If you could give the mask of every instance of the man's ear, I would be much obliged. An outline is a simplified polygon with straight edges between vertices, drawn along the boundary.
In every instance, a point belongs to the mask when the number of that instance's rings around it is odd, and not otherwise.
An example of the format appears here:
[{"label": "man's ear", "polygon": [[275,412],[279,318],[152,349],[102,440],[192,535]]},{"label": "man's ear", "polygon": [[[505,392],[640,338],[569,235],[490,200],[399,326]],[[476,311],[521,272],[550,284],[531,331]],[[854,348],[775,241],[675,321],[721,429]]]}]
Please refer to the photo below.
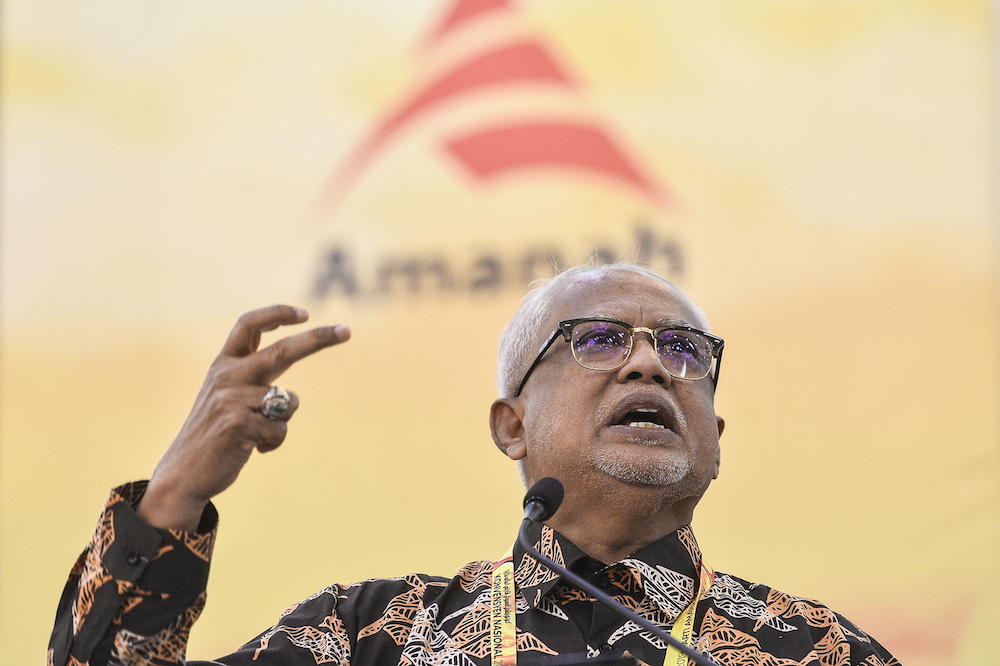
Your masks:
[{"label": "man's ear", "polygon": [[[725,423],[724,419],[720,416],[716,416],[717,421],[717,425],[719,437],[721,437],[725,427]],[[721,448],[719,451],[719,457],[717,457],[714,472],[713,479],[718,479],[720,471],[721,458]]]},{"label": "man's ear", "polygon": [[493,439],[497,447],[506,455],[513,460],[518,460],[524,457],[526,452],[525,439],[525,433],[523,424],[524,410],[524,402],[518,398],[503,398],[497,400],[492,404],[490,412],[490,426]]}]

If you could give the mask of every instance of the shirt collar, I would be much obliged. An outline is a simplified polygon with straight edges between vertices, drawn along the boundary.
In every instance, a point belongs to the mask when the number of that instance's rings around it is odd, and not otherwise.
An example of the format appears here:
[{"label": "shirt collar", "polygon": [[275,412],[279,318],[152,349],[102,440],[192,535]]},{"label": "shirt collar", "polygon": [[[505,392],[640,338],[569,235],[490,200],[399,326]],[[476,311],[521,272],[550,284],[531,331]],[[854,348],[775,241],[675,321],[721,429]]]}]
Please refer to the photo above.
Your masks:
[{"label": "shirt collar", "polygon": [[[674,616],[692,599],[698,580],[702,554],[689,524],[670,534],[639,549],[628,557],[616,563],[606,566],[589,557],[566,537],[544,524],[531,524],[525,534],[530,544],[557,563],[578,573],[585,571],[604,571],[614,574],[629,574],[652,601],[669,615]],[[518,591],[530,606],[536,607],[559,581],[559,577],[526,553],[519,543],[514,543],[513,558],[515,565],[515,580]]]}]

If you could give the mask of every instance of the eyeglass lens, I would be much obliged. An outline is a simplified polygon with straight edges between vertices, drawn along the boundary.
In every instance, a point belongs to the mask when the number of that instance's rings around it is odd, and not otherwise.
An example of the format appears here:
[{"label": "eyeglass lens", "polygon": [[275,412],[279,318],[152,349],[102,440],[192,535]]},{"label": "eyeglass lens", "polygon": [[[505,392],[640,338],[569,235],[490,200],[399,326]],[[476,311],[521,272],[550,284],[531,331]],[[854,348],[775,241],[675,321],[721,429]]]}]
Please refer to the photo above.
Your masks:
[{"label": "eyeglass lens", "polygon": [[[603,321],[587,321],[576,324],[572,330],[571,343],[573,355],[581,366],[595,370],[611,370],[622,366],[628,357],[632,342],[631,332],[621,325]],[[680,378],[701,379],[709,373],[712,363],[712,344],[707,338],[694,331],[664,329],[656,335],[655,346],[662,363],[670,375]]]}]

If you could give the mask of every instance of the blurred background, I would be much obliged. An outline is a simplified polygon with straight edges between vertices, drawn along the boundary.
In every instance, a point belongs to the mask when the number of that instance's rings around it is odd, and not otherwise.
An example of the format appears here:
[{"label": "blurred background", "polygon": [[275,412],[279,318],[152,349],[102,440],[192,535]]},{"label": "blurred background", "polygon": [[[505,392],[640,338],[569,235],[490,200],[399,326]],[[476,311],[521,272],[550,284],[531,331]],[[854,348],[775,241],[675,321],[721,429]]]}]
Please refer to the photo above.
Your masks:
[{"label": "blurred background", "polygon": [[59,593],[113,485],[148,476],[181,424],[203,377],[239,314],[276,301],[304,305],[315,323],[348,322],[354,339],[295,366],[279,383],[300,392],[302,404],[281,450],[253,458],[236,485],[217,499],[221,520],[207,608],[191,635],[190,659],[227,653],[272,624],[283,609],[328,584],[417,571],[450,575],[467,561],[499,557],[515,538],[523,490],[514,467],[493,446],[488,429],[497,337],[533,279],[583,261],[639,260],[678,283],[708,312],[713,331],[727,340],[716,410],[726,418],[722,474],[699,507],[694,528],[713,567],[826,603],[867,629],[908,666],[993,663],[1000,612],[994,569],[1000,562],[1000,319],[995,16],[987,0],[789,0],[673,2],[658,0],[324,0],[143,3],[52,0],[6,0],[0,15],[0,662],[42,663]]}]

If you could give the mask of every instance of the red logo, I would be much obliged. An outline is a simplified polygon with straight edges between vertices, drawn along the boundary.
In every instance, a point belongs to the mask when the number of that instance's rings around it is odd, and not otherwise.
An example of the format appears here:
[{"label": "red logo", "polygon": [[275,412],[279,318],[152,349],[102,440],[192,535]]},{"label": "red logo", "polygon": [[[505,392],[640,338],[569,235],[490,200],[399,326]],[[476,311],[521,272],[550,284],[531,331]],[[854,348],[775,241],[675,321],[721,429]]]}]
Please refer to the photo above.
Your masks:
[{"label": "red logo", "polygon": [[[511,0],[457,0],[443,19],[423,40],[424,78],[376,123],[352,153],[334,170],[319,195],[318,218],[328,218],[378,158],[408,131],[422,136],[472,184],[493,185],[514,179],[519,174],[562,173],[574,178],[598,179],[608,188],[619,188],[641,203],[627,219],[602,220],[601,233],[578,238],[566,233],[524,237],[519,248],[485,239],[470,244],[466,250],[422,245],[414,247],[384,246],[359,251],[359,244],[338,237],[325,246],[311,292],[319,301],[339,295],[355,301],[430,294],[476,296],[510,288],[519,290],[536,278],[586,258],[602,264],[628,258],[675,278],[683,272],[683,258],[679,244],[656,224],[670,199],[666,189],[628,152],[603,120],[587,110],[580,81],[571,75],[542,38],[524,29]],[[360,222],[340,230],[366,233]],[[574,244],[586,245],[582,258]],[[549,231],[561,224],[549,218]]]},{"label": "red logo", "polygon": [[[534,118],[511,118],[494,125],[451,135],[436,137],[444,153],[459,163],[475,180],[489,182],[516,171],[532,169],[561,169],[592,174],[631,188],[660,208],[668,201],[667,193],[620,144],[600,120],[560,117],[554,112],[546,112]],[[531,86],[577,96],[581,93],[579,84],[560,64],[540,37],[513,35],[508,40],[469,55],[406,96],[396,109],[386,115],[328,180],[320,196],[320,214],[330,213],[348,193],[351,187],[386,146],[416,120],[460,99],[501,89],[511,90]],[[429,34],[425,42],[427,51],[433,51],[456,32],[474,30],[477,23],[483,24],[515,10],[510,0],[458,0],[444,19]]]}]

